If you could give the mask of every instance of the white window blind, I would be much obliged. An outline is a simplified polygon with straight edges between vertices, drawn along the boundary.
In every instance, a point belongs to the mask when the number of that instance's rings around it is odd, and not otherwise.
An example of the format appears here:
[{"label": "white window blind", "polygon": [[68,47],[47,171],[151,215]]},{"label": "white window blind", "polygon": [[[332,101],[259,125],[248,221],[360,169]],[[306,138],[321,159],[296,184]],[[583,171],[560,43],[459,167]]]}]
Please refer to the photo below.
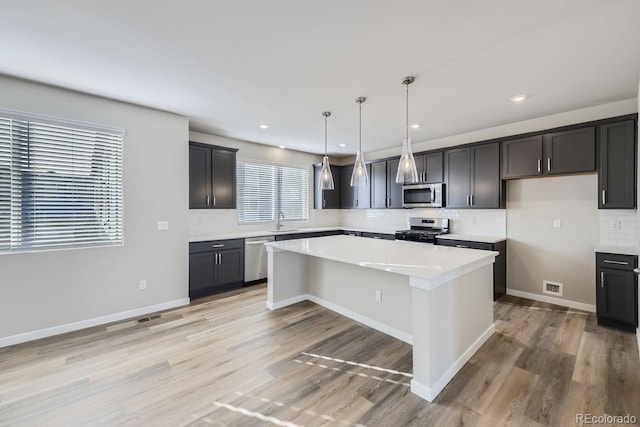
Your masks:
[{"label": "white window blind", "polygon": [[122,165],[123,131],[115,129],[7,112],[2,110],[0,114],[0,252],[10,252],[75,247],[118,245],[123,243],[123,210]]},{"label": "white window blind", "polygon": [[238,223],[245,223],[275,221],[280,211],[284,214],[284,221],[297,221],[308,220],[309,214],[308,189],[309,171],[305,169],[287,166],[274,165],[242,161],[238,161],[237,172],[238,216]]}]

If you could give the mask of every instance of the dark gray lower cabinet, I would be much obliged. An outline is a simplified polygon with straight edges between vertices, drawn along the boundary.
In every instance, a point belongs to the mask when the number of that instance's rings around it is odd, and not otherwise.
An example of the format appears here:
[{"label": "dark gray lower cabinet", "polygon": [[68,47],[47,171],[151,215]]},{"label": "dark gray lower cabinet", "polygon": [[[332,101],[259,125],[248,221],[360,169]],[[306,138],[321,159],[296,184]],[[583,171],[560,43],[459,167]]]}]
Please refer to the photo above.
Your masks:
[{"label": "dark gray lower cabinet", "polygon": [[383,233],[371,232],[360,232],[361,237],[377,239],[390,240],[394,240],[396,235],[392,234]]},{"label": "dark gray lower cabinet", "polygon": [[244,243],[243,239],[196,242],[190,243],[189,250],[189,298],[196,298],[227,290],[241,287],[244,279]]},{"label": "dark gray lower cabinet", "polygon": [[494,243],[477,242],[464,240],[440,239],[440,238],[436,240],[438,245],[450,246],[464,248],[487,250],[499,252],[499,254],[496,258],[493,266],[494,272],[494,301],[506,294],[506,241]]},{"label": "dark gray lower cabinet", "polygon": [[596,305],[598,324],[609,326],[625,330],[634,331],[638,324],[638,300],[637,293],[638,281],[633,269],[637,267],[638,261],[638,256],[606,253],[596,253],[596,268],[597,272],[596,283]]}]

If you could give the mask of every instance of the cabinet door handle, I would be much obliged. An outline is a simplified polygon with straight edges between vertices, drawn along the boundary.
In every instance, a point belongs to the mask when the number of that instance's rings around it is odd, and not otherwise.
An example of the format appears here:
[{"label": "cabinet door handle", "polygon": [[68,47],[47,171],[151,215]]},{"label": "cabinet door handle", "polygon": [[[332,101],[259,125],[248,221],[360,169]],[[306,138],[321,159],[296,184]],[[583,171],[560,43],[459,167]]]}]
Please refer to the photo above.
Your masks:
[{"label": "cabinet door handle", "polygon": [[541,158],[537,159],[537,172],[540,173],[541,171],[541,159],[539,159]]},{"label": "cabinet door handle", "polygon": [[604,288],[604,272],[601,272],[600,274],[601,284],[601,288]]},{"label": "cabinet door handle", "polygon": [[224,244],[215,244],[210,247],[214,248],[220,248],[224,247]]},{"label": "cabinet door handle", "polygon": [[605,205],[606,203],[606,191],[604,188],[602,191],[602,204]]},{"label": "cabinet door handle", "polygon": [[216,204],[216,197],[217,196],[213,195],[213,205],[215,208]]},{"label": "cabinet door handle", "polygon": [[206,197],[206,206],[210,206],[210,197],[208,194]]},{"label": "cabinet door handle", "polygon": [[470,195],[467,195],[467,200],[466,200],[467,202],[468,207],[470,204]]},{"label": "cabinet door handle", "polygon": [[322,206],[323,208],[326,207],[326,200],[323,200],[322,202]]},{"label": "cabinet door handle", "polygon": [[472,199],[474,199],[474,195],[470,195],[470,205],[472,206],[474,204],[474,200]]},{"label": "cabinet door handle", "polygon": [[550,157],[546,160],[548,160],[547,163],[547,170],[550,171],[551,171],[551,159]]},{"label": "cabinet door handle", "polygon": [[608,260],[604,260],[604,263],[612,264],[623,265],[627,265],[630,263],[621,261]]},{"label": "cabinet door handle", "polygon": [[455,247],[460,248],[469,248],[469,246],[457,244],[456,243]]},{"label": "cabinet door handle", "polygon": [[633,272],[637,275],[640,275],[640,268],[634,268]]}]

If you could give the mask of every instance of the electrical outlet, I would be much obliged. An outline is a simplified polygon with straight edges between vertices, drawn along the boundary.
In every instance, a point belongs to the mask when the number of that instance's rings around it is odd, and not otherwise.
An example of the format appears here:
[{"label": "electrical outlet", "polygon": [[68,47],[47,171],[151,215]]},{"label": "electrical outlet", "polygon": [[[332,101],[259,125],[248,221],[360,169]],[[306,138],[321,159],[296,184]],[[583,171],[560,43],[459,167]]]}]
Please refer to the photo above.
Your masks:
[{"label": "electrical outlet", "polygon": [[161,231],[165,231],[169,229],[169,222],[167,221],[158,221],[157,224],[157,230]]},{"label": "electrical outlet", "polygon": [[377,302],[381,302],[382,300],[382,294],[380,290],[376,290],[375,293],[375,298]]},{"label": "electrical outlet", "polygon": [[610,231],[619,231],[620,227],[620,221],[616,220],[610,223]]},{"label": "electrical outlet", "polygon": [[554,219],[553,222],[553,228],[557,228],[558,229],[562,228],[562,223],[561,219]]},{"label": "electrical outlet", "polygon": [[147,281],[145,280],[140,280],[139,285],[139,289],[142,290],[146,289],[147,287]]}]

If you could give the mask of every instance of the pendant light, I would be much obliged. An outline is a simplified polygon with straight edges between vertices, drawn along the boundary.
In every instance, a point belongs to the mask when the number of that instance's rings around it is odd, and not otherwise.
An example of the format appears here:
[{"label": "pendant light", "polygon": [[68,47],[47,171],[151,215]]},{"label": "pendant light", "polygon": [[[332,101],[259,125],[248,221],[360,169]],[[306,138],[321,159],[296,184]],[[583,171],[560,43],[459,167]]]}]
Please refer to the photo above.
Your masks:
[{"label": "pendant light", "polygon": [[334,190],[334,183],[329,163],[329,159],[327,153],[327,118],[332,114],[329,112],[323,112],[322,114],[324,118],[325,139],[325,153],[323,159],[319,185],[319,190]]},{"label": "pendant light", "polygon": [[414,183],[418,182],[418,177],[416,165],[411,148],[411,142],[409,136],[409,115],[408,108],[409,104],[408,99],[408,86],[415,81],[413,76],[408,76],[403,78],[402,82],[406,87],[406,137],[403,142],[402,151],[399,163],[395,182],[401,184]]},{"label": "pendant light", "polygon": [[362,151],[362,145],[361,141],[362,137],[362,103],[366,101],[366,97],[358,97],[355,102],[359,104],[359,146],[357,153],[350,184],[353,187],[367,187],[369,184],[369,178]]}]

